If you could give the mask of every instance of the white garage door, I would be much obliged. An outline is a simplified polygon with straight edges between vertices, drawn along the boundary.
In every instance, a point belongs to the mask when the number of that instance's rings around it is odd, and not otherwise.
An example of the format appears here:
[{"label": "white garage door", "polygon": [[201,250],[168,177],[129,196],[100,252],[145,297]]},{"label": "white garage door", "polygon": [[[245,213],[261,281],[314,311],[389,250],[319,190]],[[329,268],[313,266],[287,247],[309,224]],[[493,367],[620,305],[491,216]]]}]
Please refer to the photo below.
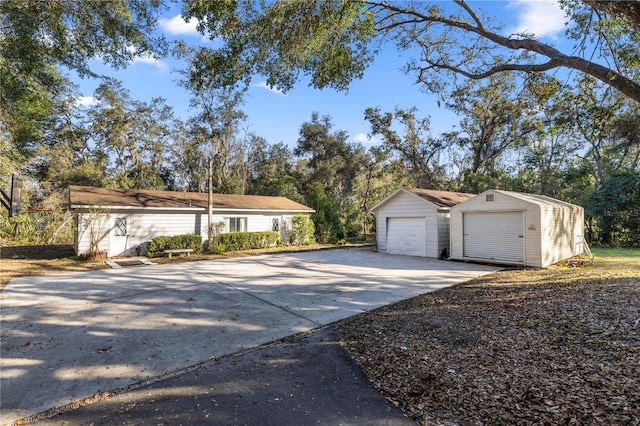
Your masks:
[{"label": "white garage door", "polygon": [[396,254],[414,256],[426,256],[426,220],[423,216],[419,218],[387,218],[387,247],[386,252],[390,254]]},{"label": "white garage door", "polygon": [[519,263],[524,262],[524,212],[498,212],[476,213],[463,213],[463,253],[465,257],[501,261],[515,262]]}]

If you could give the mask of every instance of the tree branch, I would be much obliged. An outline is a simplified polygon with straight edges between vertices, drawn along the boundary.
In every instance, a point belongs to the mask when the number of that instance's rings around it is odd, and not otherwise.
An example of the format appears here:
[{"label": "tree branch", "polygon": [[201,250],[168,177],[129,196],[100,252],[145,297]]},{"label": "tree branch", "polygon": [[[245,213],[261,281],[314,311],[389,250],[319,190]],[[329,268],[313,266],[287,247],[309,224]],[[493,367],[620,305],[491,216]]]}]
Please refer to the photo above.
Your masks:
[{"label": "tree branch", "polygon": [[[472,33],[499,46],[515,51],[527,51],[536,53],[550,59],[542,64],[503,64],[490,66],[486,71],[474,73],[450,64],[446,64],[425,58],[430,67],[418,67],[422,71],[438,68],[448,70],[473,79],[481,79],[503,71],[520,71],[530,73],[544,72],[557,67],[565,67],[577,70],[589,75],[620,91],[630,98],[640,103],[640,83],[625,76],[613,69],[577,56],[566,55],[549,45],[530,38],[512,38],[503,36],[484,27],[481,20],[465,0],[453,0],[460,7],[471,17],[472,23],[438,14],[428,13],[422,13],[416,9],[406,8],[396,3],[370,1],[369,5],[381,11],[386,12],[387,17],[391,17],[391,22],[387,22],[383,28],[378,27],[379,32],[386,32],[399,28],[408,28],[418,25],[440,24],[448,28],[460,30],[467,33]],[[627,12],[623,16],[633,23],[636,16],[640,19],[640,0],[613,2],[590,0],[584,0],[587,4],[596,3],[598,8],[616,10],[625,7]],[[615,6],[607,5],[609,3],[617,4]]]}]

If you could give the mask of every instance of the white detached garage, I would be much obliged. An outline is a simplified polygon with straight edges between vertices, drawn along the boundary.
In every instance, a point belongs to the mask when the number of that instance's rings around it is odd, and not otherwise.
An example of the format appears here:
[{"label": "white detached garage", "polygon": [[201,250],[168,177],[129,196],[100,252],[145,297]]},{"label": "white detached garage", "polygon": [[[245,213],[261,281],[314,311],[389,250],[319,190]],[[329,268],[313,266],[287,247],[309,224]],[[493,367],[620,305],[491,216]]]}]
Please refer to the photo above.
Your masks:
[{"label": "white detached garage", "polygon": [[581,254],[584,222],[584,211],[582,207],[545,196],[497,190],[489,190],[451,208],[451,258],[461,260],[474,260],[539,267],[545,267],[571,257]]},{"label": "white detached garage", "polygon": [[475,196],[471,194],[410,188],[400,188],[373,207],[371,211],[376,213],[377,219],[377,229],[376,236],[377,250],[382,253],[427,257],[439,257],[443,250],[449,248],[449,221],[450,207]]}]

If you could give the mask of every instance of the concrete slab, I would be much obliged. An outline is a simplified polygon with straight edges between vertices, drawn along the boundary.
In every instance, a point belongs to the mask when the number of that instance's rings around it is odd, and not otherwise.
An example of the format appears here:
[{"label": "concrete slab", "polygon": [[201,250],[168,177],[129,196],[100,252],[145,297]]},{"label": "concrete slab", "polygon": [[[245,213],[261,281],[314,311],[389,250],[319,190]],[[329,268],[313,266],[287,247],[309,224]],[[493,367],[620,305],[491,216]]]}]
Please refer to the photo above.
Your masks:
[{"label": "concrete slab", "polygon": [[497,270],[493,267],[374,253],[369,249],[341,249],[336,250],[138,267],[14,279],[0,295],[2,351],[0,361],[2,376],[0,386],[0,423],[12,422],[103,392],[124,389],[133,384],[162,377],[203,362],[315,328],[352,315]]}]

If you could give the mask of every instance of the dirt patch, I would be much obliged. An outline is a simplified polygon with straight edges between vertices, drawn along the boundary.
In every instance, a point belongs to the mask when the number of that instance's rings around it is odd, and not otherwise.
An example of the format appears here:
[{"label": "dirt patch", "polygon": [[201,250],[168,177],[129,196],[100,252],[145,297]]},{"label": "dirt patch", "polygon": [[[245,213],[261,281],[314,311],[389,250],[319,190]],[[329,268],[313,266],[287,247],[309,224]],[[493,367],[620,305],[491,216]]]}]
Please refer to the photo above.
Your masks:
[{"label": "dirt patch", "polygon": [[72,245],[44,245],[40,246],[12,246],[0,248],[0,259],[10,259],[16,256],[20,258],[45,260],[66,258],[73,257],[75,253]]},{"label": "dirt patch", "polygon": [[340,329],[342,341],[379,391],[402,408],[405,413],[422,425],[535,424],[599,425],[640,423],[640,261],[633,263],[601,263],[592,268],[557,268],[500,272],[453,287],[427,294],[357,316],[342,323]]}]

